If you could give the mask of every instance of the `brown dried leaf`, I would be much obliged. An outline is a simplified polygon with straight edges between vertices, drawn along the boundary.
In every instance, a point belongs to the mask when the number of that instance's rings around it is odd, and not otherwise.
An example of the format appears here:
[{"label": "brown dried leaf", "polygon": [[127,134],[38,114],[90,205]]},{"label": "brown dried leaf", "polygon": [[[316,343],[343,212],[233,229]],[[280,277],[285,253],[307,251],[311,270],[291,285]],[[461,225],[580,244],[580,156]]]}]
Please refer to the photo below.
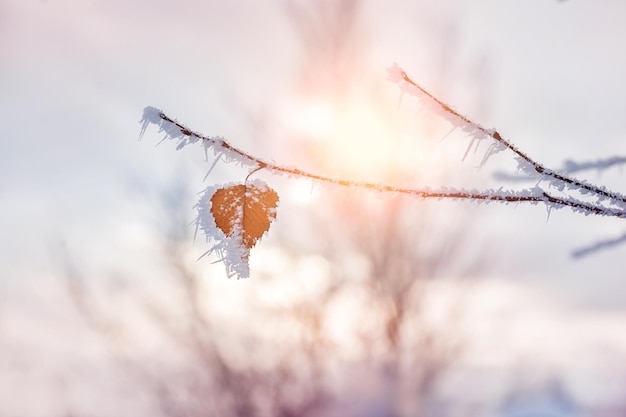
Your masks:
[{"label": "brown dried leaf", "polygon": [[269,230],[270,224],[276,217],[276,209],[279,199],[278,194],[272,189],[266,186],[261,187],[254,184],[240,184],[216,190],[211,199],[212,205],[211,210],[217,226],[226,236],[237,238],[246,249],[252,248],[265,232]]}]

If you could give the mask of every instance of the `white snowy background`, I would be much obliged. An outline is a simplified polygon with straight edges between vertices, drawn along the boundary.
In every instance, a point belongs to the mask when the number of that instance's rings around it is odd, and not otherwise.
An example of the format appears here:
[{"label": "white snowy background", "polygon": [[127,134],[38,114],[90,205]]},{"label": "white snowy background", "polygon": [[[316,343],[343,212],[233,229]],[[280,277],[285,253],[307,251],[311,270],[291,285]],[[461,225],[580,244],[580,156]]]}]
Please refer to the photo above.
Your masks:
[{"label": "white snowy background", "polygon": [[[208,166],[200,147],[176,152],[170,142],[155,147],[161,136],[149,129],[142,141],[137,140],[143,108],[152,104],[201,133],[223,136],[238,146],[291,166],[290,155],[255,132],[254,115],[269,107],[279,108],[292,92],[301,52],[281,2],[187,0],[182,2],[132,0],[4,0],[0,2],[0,414],[18,416],[62,415],[64,409],[87,410],[91,415],[132,414],[146,399],[130,397],[116,383],[97,337],[73,322],[76,316],[58,276],[63,271],[63,259],[70,256],[91,271],[147,277],[159,273],[159,261],[154,258],[163,222],[163,199],[193,215],[194,195],[208,185],[202,179]],[[585,162],[626,155],[626,4],[618,1],[365,1],[363,14],[369,69],[385,84],[385,69],[396,61],[416,80],[482,124],[494,128],[547,167],[562,168],[567,160]],[[477,205],[466,201],[440,203],[452,218],[465,212],[474,218],[465,254],[480,262],[482,312],[476,312],[475,337],[493,348],[488,355],[474,358],[473,366],[512,368],[521,361],[566,379],[570,389],[586,404],[624,405],[620,402],[626,387],[626,243],[575,260],[571,252],[626,233],[624,220],[585,216],[564,209],[550,213],[542,206]],[[242,300],[241,291],[260,291],[253,262],[270,271],[267,264],[280,264],[277,253],[267,250],[268,259],[253,261],[252,278],[238,282],[219,275],[220,267],[200,260],[198,266],[215,272],[209,277],[232,307]],[[489,164],[478,173],[471,161],[461,161],[466,145],[458,137],[444,146],[459,150],[446,160],[445,170],[481,175],[479,185],[496,186]],[[626,192],[621,168],[578,174],[593,182]],[[283,191],[277,224],[297,203],[297,196]],[[206,182],[227,182],[234,178],[220,167]],[[198,254],[207,249],[200,238],[190,245]],[[410,110],[413,102],[403,97],[402,108]],[[177,202],[177,195],[163,191],[184,188]]]}]

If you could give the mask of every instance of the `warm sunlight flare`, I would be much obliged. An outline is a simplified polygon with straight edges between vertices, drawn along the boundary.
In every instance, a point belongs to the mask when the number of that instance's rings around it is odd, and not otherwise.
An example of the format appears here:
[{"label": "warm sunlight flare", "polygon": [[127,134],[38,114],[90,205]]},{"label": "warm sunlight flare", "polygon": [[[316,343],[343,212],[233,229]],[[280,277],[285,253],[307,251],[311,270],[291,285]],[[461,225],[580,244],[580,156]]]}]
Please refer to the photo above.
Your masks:
[{"label": "warm sunlight flare", "polygon": [[398,128],[394,120],[395,116],[384,103],[375,102],[371,97],[350,97],[341,101],[329,97],[325,99],[302,99],[283,108],[282,117],[289,129],[299,138],[313,142],[318,150],[315,162],[331,172],[347,176],[367,178],[393,177],[398,168]]},{"label": "warm sunlight flare", "polygon": [[298,204],[307,204],[317,199],[319,193],[318,192],[315,184],[310,181],[304,180],[294,181],[290,183],[288,188],[289,196],[291,200]]},{"label": "warm sunlight flare", "polygon": [[318,102],[302,103],[296,104],[291,107],[292,111],[283,115],[290,120],[291,127],[309,136],[313,139],[320,139],[326,136],[331,132],[336,121],[332,106],[328,102]]}]

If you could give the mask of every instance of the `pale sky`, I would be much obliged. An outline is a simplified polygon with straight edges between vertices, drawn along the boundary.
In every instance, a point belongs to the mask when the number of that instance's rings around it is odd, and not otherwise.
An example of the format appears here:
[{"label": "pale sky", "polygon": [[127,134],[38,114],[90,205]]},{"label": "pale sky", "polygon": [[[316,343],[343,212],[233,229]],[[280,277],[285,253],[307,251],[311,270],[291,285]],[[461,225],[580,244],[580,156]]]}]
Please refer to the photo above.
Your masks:
[{"label": "pale sky", "polygon": [[[250,121],[255,112],[281,106],[293,93],[302,51],[279,3],[248,1],[187,1],[174,4],[164,1],[4,0],[0,5],[0,190],[0,339],[4,328],[16,328],[7,318],[25,316],[23,332],[38,332],[40,318],[55,308],[45,307],[40,315],[34,307],[43,301],[54,305],[53,253],[61,242],[92,267],[150,268],[150,259],[142,259],[142,250],[151,247],[149,228],[159,223],[158,194],[163,187],[183,181],[192,198],[204,187],[202,179],[207,168],[201,148],[176,152],[170,142],[154,147],[159,138],[154,129],[138,142],[139,122],[144,106],[157,106],[199,132],[223,136],[235,144],[272,160],[286,157],[274,144],[265,145]],[[617,0],[585,1],[530,0],[434,1],[365,1],[363,39],[367,46],[366,71],[379,75],[383,86],[386,68],[396,61],[411,77],[485,126],[493,127],[547,167],[561,168],[567,159],[580,162],[625,155],[626,71],[626,4]],[[441,203],[444,210],[476,216],[479,243],[467,253],[485,263],[484,277],[524,288],[522,292],[542,295],[527,331],[542,333],[531,323],[552,322],[577,344],[590,342],[568,324],[568,316],[554,311],[571,310],[595,335],[621,355],[626,355],[626,344],[615,333],[626,324],[626,286],[624,279],[626,244],[575,260],[570,252],[626,233],[623,221],[577,214],[565,209],[549,214],[542,206],[478,206],[463,201]],[[461,138],[447,139],[444,146],[452,151],[444,169],[460,169],[463,175],[480,175],[477,183],[492,187],[505,186],[490,176],[495,168],[515,168],[504,160],[477,172],[471,161],[460,161],[467,145]],[[621,168],[612,168],[604,172],[583,172],[580,177],[626,193]],[[518,308],[517,315],[534,308],[531,302]],[[404,97],[401,105],[410,111],[411,99]],[[217,168],[227,182],[230,170]],[[23,340],[36,350],[38,340]],[[188,202],[189,217],[193,217],[193,200]],[[230,284],[223,291],[239,291]]]}]

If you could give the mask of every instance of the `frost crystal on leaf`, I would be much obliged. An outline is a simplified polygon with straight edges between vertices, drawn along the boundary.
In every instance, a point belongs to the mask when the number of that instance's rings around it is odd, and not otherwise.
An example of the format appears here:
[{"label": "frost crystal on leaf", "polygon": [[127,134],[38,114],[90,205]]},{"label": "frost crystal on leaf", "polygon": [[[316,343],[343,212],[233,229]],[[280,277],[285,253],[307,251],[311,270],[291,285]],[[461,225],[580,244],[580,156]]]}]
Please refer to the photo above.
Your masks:
[{"label": "frost crystal on leaf", "polygon": [[225,265],[229,277],[235,275],[239,278],[249,278],[249,267],[248,262],[250,250],[269,229],[271,223],[276,217],[276,210],[279,198],[277,193],[260,180],[256,180],[250,183],[242,184],[231,184],[221,187],[210,187],[205,190],[197,206],[198,210],[197,226],[203,230],[208,239],[218,243],[206,253],[216,252]]}]

